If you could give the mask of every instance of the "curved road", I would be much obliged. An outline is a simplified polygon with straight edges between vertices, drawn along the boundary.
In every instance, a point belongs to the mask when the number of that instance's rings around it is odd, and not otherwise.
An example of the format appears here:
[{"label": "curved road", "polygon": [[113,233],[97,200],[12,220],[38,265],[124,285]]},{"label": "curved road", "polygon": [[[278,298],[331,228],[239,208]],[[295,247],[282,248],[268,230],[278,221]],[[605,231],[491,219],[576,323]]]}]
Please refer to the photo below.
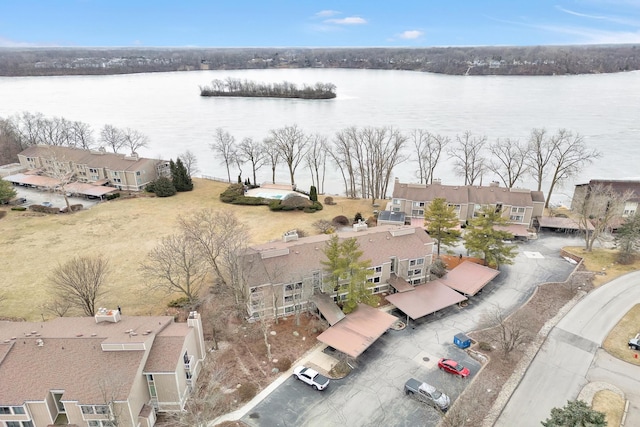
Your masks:
[{"label": "curved road", "polygon": [[610,331],[629,309],[640,302],[640,272],[634,272],[613,280],[588,294],[553,328],[496,423],[495,427],[528,426],[539,426],[550,414],[551,408],[564,406],[568,400],[575,400],[583,387],[589,382],[602,381],[616,386],[622,390],[630,404],[625,426],[640,426],[640,367],[613,358],[600,347]]}]

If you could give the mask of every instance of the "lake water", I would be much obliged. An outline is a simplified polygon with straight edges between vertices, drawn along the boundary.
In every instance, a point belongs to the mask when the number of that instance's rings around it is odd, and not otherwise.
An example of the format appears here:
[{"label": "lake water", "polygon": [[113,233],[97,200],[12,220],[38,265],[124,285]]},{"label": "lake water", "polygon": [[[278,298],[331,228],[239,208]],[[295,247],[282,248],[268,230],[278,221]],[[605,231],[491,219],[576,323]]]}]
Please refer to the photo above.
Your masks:
[{"label": "lake water", "polygon": [[[528,77],[489,76],[483,77],[441,75],[403,71],[317,69],[205,71],[103,76],[26,77],[0,78],[0,117],[7,117],[25,111],[90,123],[97,135],[104,124],[137,129],[150,137],[150,147],[139,151],[142,156],[165,159],[173,158],[188,149],[197,155],[201,174],[226,178],[226,170],[209,148],[215,129],[221,127],[230,132],[239,143],[245,136],[263,140],[271,130],[295,123],[307,133],[321,133],[330,138],[339,130],[352,126],[392,126],[404,131],[420,128],[452,137],[468,130],[475,135],[486,135],[490,142],[498,138],[518,138],[525,141],[533,128],[545,128],[553,133],[561,127],[583,135],[587,144],[602,151],[602,157],[558,190],[554,202],[568,203],[574,185],[595,178],[621,179],[640,176],[640,72],[595,75]],[[229,76],[268,83],[286,81],[302,84],[330,82],[337,86],[337,98],[330,100],[306,100],[199,97],[199,87]],[[444,159],[434,173],[445,184],[461,184],[463,180],[452,173],[450,162]],[[325,184],[326,193],[338,194],[343,192],[342,179],[330,164]],[[416,182],[416,164],[409,161],[396,168],[395,175],[403,181]],[[308,188],[311,182],[309,172],[300,165],[295,178],[301,188]],[[266,166],[258,172],[258,182],[271,180],[270,169]],[[280,182],[288,182],[287,166],[281,165],[277,177]],[[533,180],[528,177],[518,186],[534,188]],[[482,178],[485,184],[497,178],[489,173]],[[244,166],[243,177],[251,176],[250,166]],[[232,179],[239,173],[233,168]]]}]

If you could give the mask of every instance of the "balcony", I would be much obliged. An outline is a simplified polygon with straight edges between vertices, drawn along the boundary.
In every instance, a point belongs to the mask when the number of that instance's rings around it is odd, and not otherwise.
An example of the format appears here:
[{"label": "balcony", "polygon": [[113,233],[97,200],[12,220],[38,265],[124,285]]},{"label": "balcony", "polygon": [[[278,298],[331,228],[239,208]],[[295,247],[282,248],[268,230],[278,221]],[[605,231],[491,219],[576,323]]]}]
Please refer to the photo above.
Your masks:
[{"label": "balcony", "polygon": [[193,355],[189,356],[184,358],[185,370],[189,372],[193,371],[192,370],[195,366],[195,356]]}]

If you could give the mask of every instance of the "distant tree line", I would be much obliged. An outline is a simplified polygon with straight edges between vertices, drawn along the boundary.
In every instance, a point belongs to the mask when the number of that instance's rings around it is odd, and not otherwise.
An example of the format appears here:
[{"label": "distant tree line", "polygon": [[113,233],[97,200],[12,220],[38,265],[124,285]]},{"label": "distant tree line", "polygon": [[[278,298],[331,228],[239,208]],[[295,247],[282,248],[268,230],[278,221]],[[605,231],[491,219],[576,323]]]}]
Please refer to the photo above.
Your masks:
[{"label": "distant tree line", "polygon": [[28,147],[35,145],[60,146],[84,149],[96,149],[101,147],[117,153],[127,149],[127,154],[136,152],[141,148],[148,147],[149,138],[137,130],[129,128],[120,128],[107,124],[100,130],[97,138],[89,124],[78,121],[70,121],[63,117],[46,117],[40,113],[25,112],[8,118],[0,118],[0,164],[8,163],[17,161],[17,154]]},{"label": "distant tree line", "polygon": [[206,69],[212,70],[294,68],[328,68],[410,70],[456,75],[552,75],[609,73],[640,70],[640,46],[632,44],[622,45],[492,47],[398,48],[209,48],[203,49],[99,48],[4,48],[0,49],[0,76],[28,76],[141,73],[148,72],[188,71]]},{"label": "distant tree line", "polygon": [[317,82],[314,86],[303,85],[301,89],[294,83],[286,81],[279,83],[261,83],[253,81],[237,79],[230,77],[224,80],[217,79],[213,80],[210,86],[200,86],[201,96],[225,96],[248,97],[302,98],[303,99],[331,99],[336,97],[335,85],[328,83]]}]

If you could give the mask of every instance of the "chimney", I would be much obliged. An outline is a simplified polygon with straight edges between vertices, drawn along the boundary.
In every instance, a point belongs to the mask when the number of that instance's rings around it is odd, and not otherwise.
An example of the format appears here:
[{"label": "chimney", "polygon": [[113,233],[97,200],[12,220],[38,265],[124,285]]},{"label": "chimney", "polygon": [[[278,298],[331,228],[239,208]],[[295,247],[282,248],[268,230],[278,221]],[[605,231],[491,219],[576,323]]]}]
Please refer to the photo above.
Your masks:
[{"label": "chimney", "polygon": [[286,242],[298,240],[299,237],[298,236],[297,230],[291,230],[286,232],[283,235],[283,242],[287,243]]},{"label": "chimney", "polygon": [[200,314],[196,311],[191,311],[187,319],[187,323],[188,327],[193,328],[195,332],[196,345],[198,349],[198,353],[197,358],[203,361],[206,355],[206,350],[203,333],[203,329]]},{"label": "chimney", "polygon": [[490,187],[499,187],[500,183],[499,185],[499,181],[493,181],[490,183]]},{"label": "chimney", "polygon": [[440,178],[436,178],[432,180],[432,185],[441,185],[441,180]]}]

